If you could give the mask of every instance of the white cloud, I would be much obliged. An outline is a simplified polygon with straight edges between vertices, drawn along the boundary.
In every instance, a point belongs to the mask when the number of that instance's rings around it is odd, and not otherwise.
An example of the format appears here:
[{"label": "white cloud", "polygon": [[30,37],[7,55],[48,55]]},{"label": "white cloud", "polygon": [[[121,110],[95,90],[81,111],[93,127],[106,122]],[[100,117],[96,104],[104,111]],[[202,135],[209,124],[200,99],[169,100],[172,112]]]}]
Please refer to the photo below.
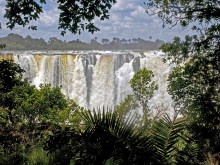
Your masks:
[{"label": "white cloud", "polygon": [[[130,13],[131,16],[136,17],[141,15],[141,16],[145,14],[146,14],[145,9],[141,6],[138,6],[135,10]],[[148,15],[146,15],[146,16],[147,16]]]},{"label": "white cloud", "polygon": [[129,0],[126,0],[128,1],[122,0],[118,0],[116,4],[114,5],[113,6],[111,10],[113,12],[120,12],[132,10],[135,8],[135,4],[131,2],[133,1]]},{"label": "white cloud", "polygon": [[40,15],[39,23],[38,24],[45,26],[53,26],[58,24],[59,14],[59,13],[58,9],[52,9],[54,10],[46,11]]},{"label": "white cloud", "polygon": [[[50,37],[54,36],[62,39],[71,40],[79,38],[85,40],[83,41],[88,41],[96,36],[99,38],[111,38],[115,37],[122,38],[136,38],[140,37],[144,39],[148,39],[150,35],[154,39],[171,40],[174,35],[179,35],[179,28],[169,29],[162,29],[162,24],[160,19],[156,16],[148,16],[145,12],[145,7],[143,4],[143,2],[148,0],[118,0],[116,4],[112,8],[110,11],[110,16],[109,20],[101,21],[98,18],[94,20],[95,25],[100,28],[100,32],[95,33],[94,35],[84,32],[80,35],[74,35],[69,33],[63,38],[60,34],[60,30],[57,29],[58,25],[59,13],[56,2],[53,0],[48,0],[46,5],[43,5],[44,13],[40,15],[40,19],[36,22],[34,24],[38,25],[38,30],[36,31],[27,30],[27,28],[17,27],[11,31],[5,28],[2,30],[0,30],[0,36],[6,35],[11,32],[18,33],[24,35],[30,35],[34,37],[47,39]],[[6,2],[4,0],[0,0],[0,12],[1,22],[3,23],[5,22],[3,18],[4,10],[4,5],[1,5]]]},{"label": "white cloud", "polygon": [[133,22],[134,22],[134,19],[128,16],[125,16],[124,19],[124,21]]}]

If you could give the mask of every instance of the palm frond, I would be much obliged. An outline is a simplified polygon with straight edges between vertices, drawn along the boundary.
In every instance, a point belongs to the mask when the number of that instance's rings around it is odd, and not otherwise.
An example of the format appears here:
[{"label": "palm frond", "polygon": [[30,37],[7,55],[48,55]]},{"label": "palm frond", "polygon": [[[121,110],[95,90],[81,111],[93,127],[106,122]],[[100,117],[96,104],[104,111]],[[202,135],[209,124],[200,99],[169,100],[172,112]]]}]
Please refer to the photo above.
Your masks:
[{"label": "palm frond", "polygon": [[153,125],[151,135],[156,152],[155,157],[157,161],[158,159],[158,163],[165,164],[175,164],[175,160],[174,156],[177,151],[176,145],[180,139],[180,132],[184,129],[186,120],[183,118],[177,118],[177,116],[176,114],[172,120],[167,114],[160,120],[155,122],[154,127]]},{"label": "palm frond", "polygon": [[152,144],[149,138],[142,135],[142,132],[138,132],[135,126],[135,122],[134,117],[130,116],[125,119],[117,113],[112,112],[110,109],[105,109],[103,108],[102,112],[100,109],[91,111],[86,111],[82,113],[82,117],[85,122],[85,128],[83,133],[84,143],[86,147],[87,153],[91,154],[90,158],[94,158],[92,161],[97,164],[101,162],[103,163],[110,159],[114,160],[114,162],[118,162],[118,164],[148,164],[152,156],[153,150]]}]

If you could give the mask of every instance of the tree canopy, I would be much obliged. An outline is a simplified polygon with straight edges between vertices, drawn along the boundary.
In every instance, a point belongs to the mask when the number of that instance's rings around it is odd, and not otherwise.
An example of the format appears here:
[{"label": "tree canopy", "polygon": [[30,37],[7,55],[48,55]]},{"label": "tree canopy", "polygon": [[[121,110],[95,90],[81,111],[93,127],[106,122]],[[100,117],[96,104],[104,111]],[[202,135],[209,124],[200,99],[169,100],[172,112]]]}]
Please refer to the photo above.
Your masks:
[{"label": "tree canopy", "polygon": [[[68,30],[72,33],[81,33],[81,31],[86,30],[89,32],[94,33],[100,29],[94,25],[93,20],[98,17],[101,21],[109,18],[109,11],[114,3],[116,3],[116,0],[73,0],[75,1],[69,0],[58,0],[57,3],[59,11],[60,9],[59,24],[58,28],[61,29],[61,34],[64,35]],[[48,0],[41,0],[37,1],[33,0],[24,1],[6,0],[5,13],[4,17],[8,20],[7,25],[8,28],[13,29],[15,26],[20,25],[24,27],[26,26],[30,29],[37,30],[37,26],[32,22],[37,20],[44,11],[43,6],[48,3],[52,3]]]},{"label": "tree canopy", "polygon": [[[180,25],[183,29],[187,28],[191,28],[196,34],[192,36],[186,36],[184,41],[180,41],[179,37],[175,37],[172,45],[167,44],[165,45],[170,47],[166,50],[164,46],[163,49],[174,62],[181,62],[178,60],[184,60],[188,57],[190,57],[203,54],[205,52],[216,53],[214,52],[219,50],[220,26],[219,22],[220,16],[220,0],[170,0],[172,1],[164,0],[150,0],[147,4],[148,7],[147,12],[149,14],[157,15],[161,18],[163,22],[163,26],[169,26],[174,27],[172,26]],[[175,48],[173,51],[169,51],[172,49]]]},{"label": "tree canopy", "polygon": [[186,36],[182,42],[179,37],[175,37],[172,43],[166,43],[160,48],[168,55],[167,59],[176,65],[172,73],[169,77],[169,91],[181,111],[183,115],[188,115],[190,123],[189,129],[195,139],[197,139],[198,143],[203,151],[209,154],[210,161],[214,164],[218,163],[220,159],[219,155],[220,151],[220,145],[219,141],[220,135],[219,123],[220,123],[219,89],[220,79],[220,59],[219,61],[220,44],[219,40],[220,36],[220,0],[214,0],[150,0],[148,4],[148,14],[157,14],[163,21],[163,26],[174,26],[179,25],[183,28],[190,28],[196,33],[192,36]]},{"label": "tree canopy", "polygon": [[[59,39],[56,37],[50,37],[47,43],[43,38],[33,38],[29,35],[25,37],[22,36],[17,34],[10,33],[8,36],[4,37],[0,37],[0,43],[3,43],[7,46],[3,49],[6,50],[38,50],[145,50],[143,51],[150,50],[159,50],[159,48],[164,42],[160,40],[152,41],[145,40],[140,38],[132,38],[136,40],[135,42],[130,41],[131,39],[126,40],[125,38],[121,39],[119,37],[117,42],[113,41],[115,40],[110,40],[106,38],[100,39],[102,42],[101,44],[99,41],[93,39],[89,42],[85,42],[78,40],[80,39],[75,40],[67,41]],[[109,42],[107,44],[106,41],[107,41]],[[104,39],[105,42],[103,42]]]}]

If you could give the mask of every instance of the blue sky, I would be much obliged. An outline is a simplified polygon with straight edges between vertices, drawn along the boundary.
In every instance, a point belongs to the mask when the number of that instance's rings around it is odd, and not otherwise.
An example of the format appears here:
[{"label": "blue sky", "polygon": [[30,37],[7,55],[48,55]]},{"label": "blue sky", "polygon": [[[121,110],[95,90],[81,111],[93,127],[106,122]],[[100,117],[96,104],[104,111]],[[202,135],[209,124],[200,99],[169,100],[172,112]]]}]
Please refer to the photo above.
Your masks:
[{"label": "blue sky", "polygon": [[145,13],[146,6],[143,4],[148,0],[118,0],[116,4],[112,8],[110,11],[110,19],[105,21],[99,21],[97,18],[94,22],[100,30],[94,34],[87,33],[89,32],[84,32],[80,35],[76,35],[67,33],[64,37],[60,35],[60,30],[58,30],[58,26],[59,12],[56,5],[56,1],[52,0],[47,0],[47,4],[43,8],[45,11],[41,16],[39,20],[34,23],[38,26],[38,31],[33,31],[26,29],[28,28],[17,27],[11,31],[12,30],[7,29],[5,24],[6,20],[5,21],[3,17],[4,13],[5,0],[0,0],[0,13],[2,28],[0,31],[0,37],[5,36],[10,33],[14,33],[19,34],[25,36],[29,35],[35,38],[43,38],[47,40],[51,37],[56,37],[60,39],[69,41],[72,40],[79,39],[87,42],[96,37],[99,39],[103,38],[107,38],[111,39],[114,37],[129,39],[127,38],[138,38],[149,39],[149,36],[152,36],[152,40],[160,39],[166,41],[171,41],[174,36],[178,36],[183,37],[187,32],[187,30],[181,30],[181,28],[177,27],[171,29],[167,27],[168,28],[162,28],[162,24],[160,19],[156,16],[150,16]]}]

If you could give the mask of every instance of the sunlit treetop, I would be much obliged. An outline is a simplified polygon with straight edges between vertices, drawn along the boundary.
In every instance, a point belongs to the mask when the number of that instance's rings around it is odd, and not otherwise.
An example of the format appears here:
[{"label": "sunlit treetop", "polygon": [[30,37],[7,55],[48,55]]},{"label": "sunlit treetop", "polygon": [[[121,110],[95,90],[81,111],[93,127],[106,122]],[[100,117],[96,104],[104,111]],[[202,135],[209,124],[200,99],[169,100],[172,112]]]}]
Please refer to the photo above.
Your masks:
[{"label": "sunlit treetop", "polygon": [[[75,34],[85,30],[92,33],[99,31],[99,28],[94,25],[93,21],[95,18],[99,18],[101,20],[109,19],[109,11],[114,3],[116,3],[116,0],[57,0],[57,5],[60,12],[59,20],[59,24],[58,28],[61,29],[61,34],[64,35],[68,31]],[[20,25],[24,27],[28,27],[28,28],[33,30],[37,30],[37,26],[33,25],[32,26],[32,22],[37,20],[44,11],[43,5],[51,3],[49,0],[37,0],[39,1],[31,0],[6,0],[5,13],[4,17],[8,20],[7,25],[8,28],[13,29],[16,25]]]}]

